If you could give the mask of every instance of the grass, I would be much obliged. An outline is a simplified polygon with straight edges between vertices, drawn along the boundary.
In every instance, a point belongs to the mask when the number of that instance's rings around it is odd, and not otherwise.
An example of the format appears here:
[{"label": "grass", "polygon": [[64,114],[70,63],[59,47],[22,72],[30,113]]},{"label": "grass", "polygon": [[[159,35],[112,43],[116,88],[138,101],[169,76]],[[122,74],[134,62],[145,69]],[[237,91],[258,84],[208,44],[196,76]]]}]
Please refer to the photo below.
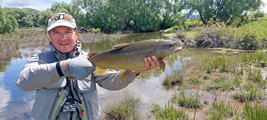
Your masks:
[{"label": "grass", "polygon": [[229,119],[233,119],[233,117],[236,112],[235,106],[234,108],[230,103],[225,103],[224,101],[220,101],[218,102],[214,102],[211,106],[206,112],[207,116],[206,115],[205,120],[220,120]]},{"label": "grass", "polygon": [[184,109],[180,109],[176,108],[172,105],[167,105],[166,107],[166,105],[163,107],[158,106],[160,105],[154,104],[153,103],[151,110],[152,115],[153,115],[156,120],[188,120],[188,116]]},{"label": "grass", "polygon": [[254,102],[256,103],[245,103],[247,104],[244,111],[245,111],[244,114],[244,116],[245,120],[266,120],[267,116],[267,106],[263,104],[261,104]]},{"label": "grass", "polygon": [[209,91],[213,90],[228,91],[235,90],[235,87],[236,89],[238,83],[238,79],[236,78],[228,78],[224,76],[219,76],[221,77],[217,78],[210,83],[212,84],[207,85],[207,88],[205,88]]},{"label": "grass", "polygon": [[172,87],[178,84],[182,84],[183,80],[183,73],[179,72],[173,72],[172,74],[165,77],[163,83],[162,84],[166,89],[167,87],[167,89]]},{"label": "grass", "polygon": [[136,117],[138,117],[136,109],[138,104],[140,101],[141,100],[131,97],[126,98],[124,101],[123,101],[119,103],[115,104],[114,104],[107,110],[106,114],[105,119],[109,119],[124,120],[135,120],[139,119]]},{"label": "grass", "polygon": [[234,68],[236,61],[234,58],[228,56],[222,55],[219,56],[207,58],[204,61],[203,66],[205,70],[206,68],[208,74],[209,73],[216,71],[223,72],[228,72]]},{"label": "grass", "polygon": [[264,88],[266,88],[267,81],[266,77],[265,80],[262,75],[261,70],[260,68],[251,68],[248,70],[248,73],[247,77],[248,75],[247,79],[248,81],[252,81],[256,83],[259,87]]},{"label": "grass", "polygon": [[197,77],[199,78],[195,77],[192,77],[194,78],[190,78],[189,81],[191,84],[196,85],[200,84],[201,82],[201,78]]},{"label": "grass", "polygon": [[246,64],[253,64],[258,67],[266,67],[267,59],[266,53],[260,52],[250,52],[243,54],[242,58],[242,62],[244,62]]},{"label": "grass", "polygon": [[174,94],[171,99],[171,100],[173,103],[177,103],[179,106],[187,108],[201,108],[202,105],[199,98],[193,96],[185,95],[187,94],[183,91],[181,91],[179,95]]},{"label": "grass", "polygon": [[239,102],[254,101],[256,100],[259,101],[262,99],[263,99],[263,95],[260,89],[256,88],[250,88],[249,90],[238,93],[238,92],[233,95],[233,98],[239,101]]}]

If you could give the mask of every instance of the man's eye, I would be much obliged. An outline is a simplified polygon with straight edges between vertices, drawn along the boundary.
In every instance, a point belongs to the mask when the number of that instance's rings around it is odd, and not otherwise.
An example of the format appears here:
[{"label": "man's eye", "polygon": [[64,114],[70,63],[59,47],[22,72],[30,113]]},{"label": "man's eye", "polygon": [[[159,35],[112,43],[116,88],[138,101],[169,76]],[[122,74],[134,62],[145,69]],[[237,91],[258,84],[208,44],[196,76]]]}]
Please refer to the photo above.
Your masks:
[{"label": "man's eye", "polygon": [[72,31],[66,31],[66,33],[71,34],[72,34]]},{"label": "man's eye", "polygon": [[54,36],[56,34],[59,34],[59,32],[53,32]]}]

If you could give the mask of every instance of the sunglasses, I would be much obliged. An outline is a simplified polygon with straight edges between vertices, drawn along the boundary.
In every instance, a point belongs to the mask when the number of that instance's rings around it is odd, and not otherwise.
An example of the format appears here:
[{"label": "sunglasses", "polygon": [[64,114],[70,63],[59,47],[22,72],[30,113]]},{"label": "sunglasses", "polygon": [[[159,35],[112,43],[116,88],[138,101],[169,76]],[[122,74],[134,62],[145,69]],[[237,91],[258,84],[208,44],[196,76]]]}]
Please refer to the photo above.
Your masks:
[{"label": "sunglasses", "polygon": [[50,25],[54,23],[59,20],[67,20],[71,22],[75,22],[75,20],[71,15],[63,13],[57,13],[59,14],[55,14],[49,17],[47,21],[48,23],[46,24]]},{"label": "sunglasses", "polygon": [[76,27],[76,23],[75,20],[71,15],[63,13],[58,13],[56,14],[55,14],[49,17],[47,21],[47,23],[48,27],[54,24],[54,23],[58,23],[56,24],[61,23],[63,24],[67,22],[67,24],[71,24]]},{"label": "sunglasses", "polygon": [[75,19],[71,16],[71,15],[63,13],[57,13],[59,14],[55,14],[49,17],[48,20],[49,22],[49,20],[52,21],[63,20],[67,20],[71,21]]}]

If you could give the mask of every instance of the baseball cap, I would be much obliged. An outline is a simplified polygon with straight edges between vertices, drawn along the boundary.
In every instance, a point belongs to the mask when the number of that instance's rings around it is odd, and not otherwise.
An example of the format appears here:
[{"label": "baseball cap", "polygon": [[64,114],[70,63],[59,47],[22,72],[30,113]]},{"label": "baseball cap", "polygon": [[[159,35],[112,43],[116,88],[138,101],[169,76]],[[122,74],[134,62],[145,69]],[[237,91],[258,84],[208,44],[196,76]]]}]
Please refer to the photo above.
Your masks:
[{"label": "baseball cap", "polygon": [[72,28],[77,28],[75,20],[70,14],[62,13],[59,13],[55,14],[49,17],[47,23],[48,27],[47,25],[47,31],[49,31],[54,28],[60,26],[64,26]]}]

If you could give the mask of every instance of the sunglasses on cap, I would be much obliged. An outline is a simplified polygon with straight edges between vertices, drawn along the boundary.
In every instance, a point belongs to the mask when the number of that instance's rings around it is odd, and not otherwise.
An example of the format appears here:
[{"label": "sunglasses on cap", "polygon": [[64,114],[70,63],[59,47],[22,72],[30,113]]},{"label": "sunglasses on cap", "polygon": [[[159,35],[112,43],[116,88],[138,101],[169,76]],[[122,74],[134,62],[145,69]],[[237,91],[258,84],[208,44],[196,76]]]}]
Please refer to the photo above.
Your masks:
[{"label": "sunglasses on cap", "polygon": [[59,13],[55,14],[49,17],[47,21],[47,26],[48,24],[47,31],[49,31],[54,28],[58,26],[64,26],[72,28],[77,28],[75,20],[71,15],[64,13]]}]

